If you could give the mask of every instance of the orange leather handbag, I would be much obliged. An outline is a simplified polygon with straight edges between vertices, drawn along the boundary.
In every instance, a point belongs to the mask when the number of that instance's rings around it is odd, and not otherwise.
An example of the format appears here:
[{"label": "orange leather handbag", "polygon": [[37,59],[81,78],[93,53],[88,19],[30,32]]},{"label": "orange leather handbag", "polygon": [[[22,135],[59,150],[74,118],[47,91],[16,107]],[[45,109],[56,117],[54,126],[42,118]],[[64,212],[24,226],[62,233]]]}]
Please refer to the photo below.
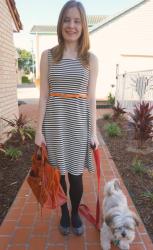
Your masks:
[{"label": "orange leather handbag", "polygon": [[27,178],[27,181],[30,186],[30,187],[38,202],[40,203],[41,207],[45,207],[50,209],[54,209],[64,204],[67,200],[67,198],[60,184],[60,173],[58,169],[58,168],[53,167],[49,164],[48,160],[47,151],[45,144],[42,144],[41,147],[37,147],[37,149],[32,156],[32,166]]}]

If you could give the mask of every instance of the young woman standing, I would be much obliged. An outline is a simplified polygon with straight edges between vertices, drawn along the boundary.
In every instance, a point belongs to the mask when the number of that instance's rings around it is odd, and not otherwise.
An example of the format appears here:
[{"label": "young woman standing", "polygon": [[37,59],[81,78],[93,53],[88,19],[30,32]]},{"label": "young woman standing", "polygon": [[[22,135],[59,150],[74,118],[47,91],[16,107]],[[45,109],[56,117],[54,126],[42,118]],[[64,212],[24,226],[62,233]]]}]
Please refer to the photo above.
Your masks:
[{"label": "young woman standing", "polygon": [[83,186],[82,177],[85,166],[91,173],[93,169],[91,144],[98,148],[98,141],[96,133],[96,103],[95,96],[96,82],[98,70],[98,63],[95,55],[89,52],[89,39],[88,28],[85,11],[83,6],[80,2],[72,0],[67,2],[62,9],[59,18],[57,28],[58,42],[57,46],[43,52],[41,57],[40,68],[40,88],[39,117],[35,140],[35,143],[40,146],[44,142],[47,147],[49,161],[52,166],[59,168],[61,175],[61,184],[66,194],[67,192],[67,187],[65,179],[67,173],[70,185],[69,193],[71,202],[71,215],[66,202],[61,208],[61,216],[59,228],[61,233],[64,235],[70,234],[70,225],[72,225],[73,232],[77,235],[81,235],[84,231],[82,222],[78,212],[79,206],[83,192]]}]

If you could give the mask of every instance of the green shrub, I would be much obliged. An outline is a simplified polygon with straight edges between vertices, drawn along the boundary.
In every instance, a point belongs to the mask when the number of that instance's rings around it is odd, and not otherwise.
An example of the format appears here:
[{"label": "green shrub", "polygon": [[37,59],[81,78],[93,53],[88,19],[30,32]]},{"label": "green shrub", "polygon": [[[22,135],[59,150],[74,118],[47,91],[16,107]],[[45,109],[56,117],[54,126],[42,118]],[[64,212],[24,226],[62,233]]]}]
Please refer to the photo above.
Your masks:
[{"label": "green shrub", "polygon": [[103,116],[104,121],[105,120],[109,120],[111,117],[112,116],[108,113],[105,113]]},{"label": "green shrub", "polygon": [[107,99],[108,97],[108,102],[113,106],[115,103],[115,96],[113,96],[110,92],[108,96]]},{"label": "green shrub", "polygon": [[134,159],[132,163],[132,170],[133,172],[138,174],[142,174],[146,173],[146,169],[145,169],[143,164],[141,160],[140,161],[137,157],[135,158]]},{"label": "green shrub", "polygon": [[5,155],[11,158],[12,159],[18,159],[22,154],[22,152],[17,148],[10,147],[5,150]]},{"label": "green shrub", "polygon": [[22,76],[22,83],[31,83],[31,82],[28,78],[27,76]]},{"label": "green shrub", "polygon": [[121,135],[121,130],[119,126],[115,123],[109,123],[109,124],[105,126],[106,131],[108,134],[108,135],[112,137],[119,136]]}]

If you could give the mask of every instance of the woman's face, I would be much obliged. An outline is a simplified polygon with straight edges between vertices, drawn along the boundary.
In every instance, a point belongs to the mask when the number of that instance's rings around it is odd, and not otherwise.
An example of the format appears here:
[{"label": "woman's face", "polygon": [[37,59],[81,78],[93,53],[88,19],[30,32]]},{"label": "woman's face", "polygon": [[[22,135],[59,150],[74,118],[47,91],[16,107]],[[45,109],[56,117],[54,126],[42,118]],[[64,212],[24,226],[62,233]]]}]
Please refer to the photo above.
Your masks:
[{"label": "woman's face", "polygon": [[77,8],[76,7],[72,7],[67,10],[64,16],[62,29],[62,33],[63,37],[66,42],[77,42],[81,35],[82,31],[82,26],[80,14]]}]

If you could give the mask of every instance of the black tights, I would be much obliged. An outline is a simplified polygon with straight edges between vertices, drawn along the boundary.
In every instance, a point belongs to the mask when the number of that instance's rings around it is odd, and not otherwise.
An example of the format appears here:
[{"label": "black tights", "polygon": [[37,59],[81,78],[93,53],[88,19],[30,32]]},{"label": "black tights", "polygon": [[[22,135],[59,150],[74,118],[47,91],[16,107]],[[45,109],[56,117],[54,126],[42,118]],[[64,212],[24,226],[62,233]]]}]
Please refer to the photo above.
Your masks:
[{"label": "black tights", "polygon": [[[77,176],[72,174],[68,173],[68,177],[70,185],[70,188],[69,193],[71,202],[72,210],[71,214],[72,216],[72,225],[73,223],[76,227],[79,226],[80,226],[81,222],[79,218],[78,217],[78,210],[82,196],[83,192],[83,185],[82,178],[82,174]],[[61,206],[62,213],[61,224],[65,226],[68,226],[69,222],[69,214],[67,204],[66,202],[65,204]],[[62,187],[66,195],[67,193],[67,187],[64,175],[61,175],[61,178],[60,181]]]}]

